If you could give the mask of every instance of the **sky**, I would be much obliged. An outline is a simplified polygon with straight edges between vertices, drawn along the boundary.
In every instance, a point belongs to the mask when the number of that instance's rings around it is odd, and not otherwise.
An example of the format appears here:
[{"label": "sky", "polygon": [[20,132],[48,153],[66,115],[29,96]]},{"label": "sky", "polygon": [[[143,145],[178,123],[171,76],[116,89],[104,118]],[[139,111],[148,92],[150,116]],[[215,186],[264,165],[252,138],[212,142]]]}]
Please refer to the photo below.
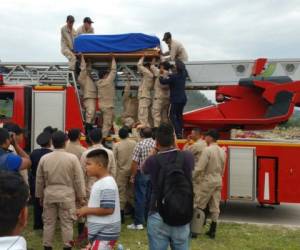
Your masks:
[{"label": "sky", "polygon": [[157,35],[160,39],[165,31],[170,31],[175,39],[183,43],[187,50],[191,61],[208,60],[252,59],[260,57],[275,58],[294,58],[299,57],[300,9],[299,1],[295,0],[254,0],[250,1],[242,0],[174,0],[170,1],[164,0],[113,0],[107,1],[91,0],[87,1],[51,0],[16,0],[12,1],[1,1],[0,30],[0,61],[5,62],[62,62],[67,60],[60,54],[60,27],[64,25],[66,16],[70,14],[74,15],[76,20],[75,27],[81,25],[84,17],[89,16],[93,19],[96,34],[116,34],[132,32],[141,32],[152,35]]}]

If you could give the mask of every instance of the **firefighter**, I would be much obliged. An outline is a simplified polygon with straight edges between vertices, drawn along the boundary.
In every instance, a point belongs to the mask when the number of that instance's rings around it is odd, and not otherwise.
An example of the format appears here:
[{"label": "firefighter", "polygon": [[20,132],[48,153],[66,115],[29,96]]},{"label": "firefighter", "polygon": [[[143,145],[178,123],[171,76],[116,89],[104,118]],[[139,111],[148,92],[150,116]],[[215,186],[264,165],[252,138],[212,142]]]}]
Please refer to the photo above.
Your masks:
[{"label": "firefighter", "polygon": [[114,156],[116,161],[117,167],[117,172],[116,179],[118,186],[120,198],[121,220],[124,224],[124,211],[127,201],[128,194],[127,192],[130,186],[131,166],[132,157],[133,151],[136,145],[135,141],[128,138],[129,134],[128,128],[124,127],[119,130],[120,142],[116,143],[113,148]]},{"label": "firefighter", "polygon": [[82,25],[78,28],[76,32],[78,34],[76,34],[77,36],[81,34],[94,34],[94,28],[92,27],[92,23],[94,23],[91,19],[90,17],[85,17],[83,21],[83,25]]},{"label": "firefighter", "polygon": [[138,100],[137,96],[136,91],[131,90],[131,81],[129,77],[126,83],[123,94],[123,104],[122,121],[123,125],[128,127],[131,129],[137,121],[138,109]]},{"label": "firefighter", "polygon": [[170,93],[169,86],[167,85],[161,85],[160,82],[159,78],[160,76],[164,78],[166,78],[169,74],[166,68],[168,69],[166,65],[166,63],[161,63],[159,68],[158,69],[155,65],[155,59],[153,59],[152,62],[151,66],[151,70],[155,78],[154,89],[154,93],[152,105],[152,115],[153,119],[154,127],[159,127],[161,123],[168,123],[169,120],[168,117],[170,102]]},{"label": "firefighter", "polygon": [[101,71],[99,74],[99,79],[96,83],[98,90],[98,97],[99,105],[102,116],[103,121],[102,130],[102,134],[103,138],[107,137],[108,136],[113,124],[114,114],[114,106],[115,90],[114,81],[116,77],[117,70],[116,61],[114,57],[112,59],[111,67],[110,71]]},{"label": "firefighter", "polygon": [[188,61],[188,55],[185,49],[181,43],[173,39],[172,40],[172,36],[170,32],[167,32],[164,34],[163,41],[168,45],[169,51],[162,54],[164,56],[169,56],[165,59],[169,59],[172,61],[176,61],[174,60],[178,59],[184,62]]},{"label": "firefighter", "polygon": [[82,90],[83,96],[83,103],[85,110],[85,123],[86,135],[93,127],[93,125],[95,121],[96,103],[97,95],[97,88],[90,75],[90,71],[88,68],[83,55],[81,55],[81,63],[80,68],[81,70],[78,79],[78,81]]},{"label": "firefighter", "polygon": [[76,57],[73,50],[74,41],[75,35],[76,37],[76,32],[73,27],[73,25],[75,21],[74,17],[72,15],[68,15],[70,16],[67,16],[66,25],[64,25],[61,29],[61,52],[69,61],[69,69],[74,71],[75,69],[76,61]]},{"label": "firefighter", "polygon": [[[221,198],[222,178],[224,172],[225,162],[225,154],[224,150],[217,145],[216,141],[218,140],[219,136],[218,132],[215,130],[211,130],[206,133],[205,140],[208,146],[204,149],[201,155],[199,160],[195,166],[194,177],[197,181],[196,186],[196,190],[200,191],[199,195],[195,197],[196,201],[195,202],[198,209],[204,210],[209,205],[209,211],[211,215],[211,220],[212,220],[209,231],[205,234],[214,240],[216,232],[217,222],[220,212],[219,206]],[[198,182],[199,179],[202,182]]]},{"label": "firefighter", "polygon": [[73,223],[76,218],[76,214],[75,200],[78,200],[82,204],[84,203],[85,191],[85,186],[83,172],[81,168],[80,163],[76,156],[65,151],[66,136],[61,130],[53,133],[52,138],[52,142],[55,149],[53,153],[49,153],[42,157],[38,166],[36,178],[36,194],[44,208],[43,215],[44,228],[43,229],[43,245],[45,250],[51,250],[53,245],[53,240],[57,218],[59,218],[64,246],[64,250],[71,249],[71,242],[73,239]]},{"label": "firefighter", "polygon": [[144,57],[142,57],[138,62],[137,66],[139,71],[142,75],[142,79],[138,90],[138,97],[139,101],[138,114],[138,119],[140,123],[141,123],[143,127],[150,127],[150,120],[149,113],[151,105],[151,90],[153,89],[154,81],[154,76],[150,69],[150,63],[148,63],[144,64]]}]

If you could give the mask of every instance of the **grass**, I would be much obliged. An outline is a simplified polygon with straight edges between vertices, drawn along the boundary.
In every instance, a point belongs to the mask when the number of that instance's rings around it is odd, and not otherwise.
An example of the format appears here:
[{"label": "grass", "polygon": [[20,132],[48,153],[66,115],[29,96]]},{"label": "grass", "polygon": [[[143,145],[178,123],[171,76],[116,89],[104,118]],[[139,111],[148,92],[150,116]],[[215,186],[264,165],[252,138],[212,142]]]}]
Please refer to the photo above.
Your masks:
[{"label": "grass", "polygon": [[[217,236],[216,240],[211,240],[202,235],[195,240],[191,240],[191,250],[199,250],[203,249],[208,250],[278,250],[295,250],[300,249],[300,229],[295,229],[276,226],[258,226],[246,224],[224,223],[220,223],[218,227]],[[125,250],[148,250],[146,230],[140,231],[128,231],[124,225],[119,242],[123,245]],[[42,232],[32,230],[32,211],[30,208],[30,214],[29,223],[23,234],[27,241],[28,245],[28,249],[35,250],[43,249],[42,244]],[[60,232],[58,229],[55,236],[55,242],[53,248],[55,250],[62,249],[62,246]],[[128,218],[127,220],[128,224],[130,222]]]}]

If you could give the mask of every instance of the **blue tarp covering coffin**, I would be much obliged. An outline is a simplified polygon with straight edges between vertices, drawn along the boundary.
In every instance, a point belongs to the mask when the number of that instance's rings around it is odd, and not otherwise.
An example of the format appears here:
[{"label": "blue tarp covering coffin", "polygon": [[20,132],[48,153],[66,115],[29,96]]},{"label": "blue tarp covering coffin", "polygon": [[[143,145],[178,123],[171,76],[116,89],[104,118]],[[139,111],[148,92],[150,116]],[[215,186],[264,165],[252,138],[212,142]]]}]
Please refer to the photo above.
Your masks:
[{"label": "blue tarp covering coffin", "polygon": [[156,36],[152,36],[140,33],[128,33],[130,34],[110,35],[91,35],[89,34],[85,35],[81,35],[75,38],[74,44],[74,48],[75,52],[80,53],[127,53],[139,51],[148,49],[152,49],[160,46],[160,41]]}]

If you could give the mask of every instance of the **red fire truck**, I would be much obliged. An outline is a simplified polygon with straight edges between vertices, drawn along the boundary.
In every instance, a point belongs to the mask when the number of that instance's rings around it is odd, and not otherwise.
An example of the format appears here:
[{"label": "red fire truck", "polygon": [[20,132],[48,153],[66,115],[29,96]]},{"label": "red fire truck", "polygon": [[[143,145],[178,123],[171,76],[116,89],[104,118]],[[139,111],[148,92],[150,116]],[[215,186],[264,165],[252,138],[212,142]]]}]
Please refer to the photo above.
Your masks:
[{"label": "red fire truck", "polygon": [[[231,128],[254,129],[271,129],[280,123],[287,121],[292,114],[295,107],[300,105],[300,71],[298,67],[300,60],[269,60],[262,59],[255,61],[225,61],[203,62],[190,62],[186,63],[189,76],[187,88],[197,91],[204,89],[215,89],[218,104],[186,113],[184,117],[186,131],[193,127],[199,127],[203,129],[218,128],[222,133],[222,139],[218,143],[227,150],[227,159],[222,196],[223,200],[247,200],[256,201],[262,204],[279,204],[283,202],[300,203],[300,167],[298,163],[300,159],[300,142],[261,140],[228,140]],[[81,128],[84,132],[84,122],[80,99],[80,91],[77,87],[76,80],[73,73],[68,71],[66,64],[60,63],[1,63],[0,68],[2,72],[2,83],[0,87],[0,122],[13,121],[25,128],[26,146],[28,150],[36,148],[35,139],[45,126],[50,125],[66,131],[73,127]],[[118,73],[116,83],[116,88],[122,88],[124,84],[124,75],[130,74],[134,84],[138,84],[140,77],[136,70],[136,63],[123,61],[118,64]],[[107,63],[94,63],[93,68],[97,69],[107,67]],[[181,147],[186,141],[181,140],[177,142]]]}]

